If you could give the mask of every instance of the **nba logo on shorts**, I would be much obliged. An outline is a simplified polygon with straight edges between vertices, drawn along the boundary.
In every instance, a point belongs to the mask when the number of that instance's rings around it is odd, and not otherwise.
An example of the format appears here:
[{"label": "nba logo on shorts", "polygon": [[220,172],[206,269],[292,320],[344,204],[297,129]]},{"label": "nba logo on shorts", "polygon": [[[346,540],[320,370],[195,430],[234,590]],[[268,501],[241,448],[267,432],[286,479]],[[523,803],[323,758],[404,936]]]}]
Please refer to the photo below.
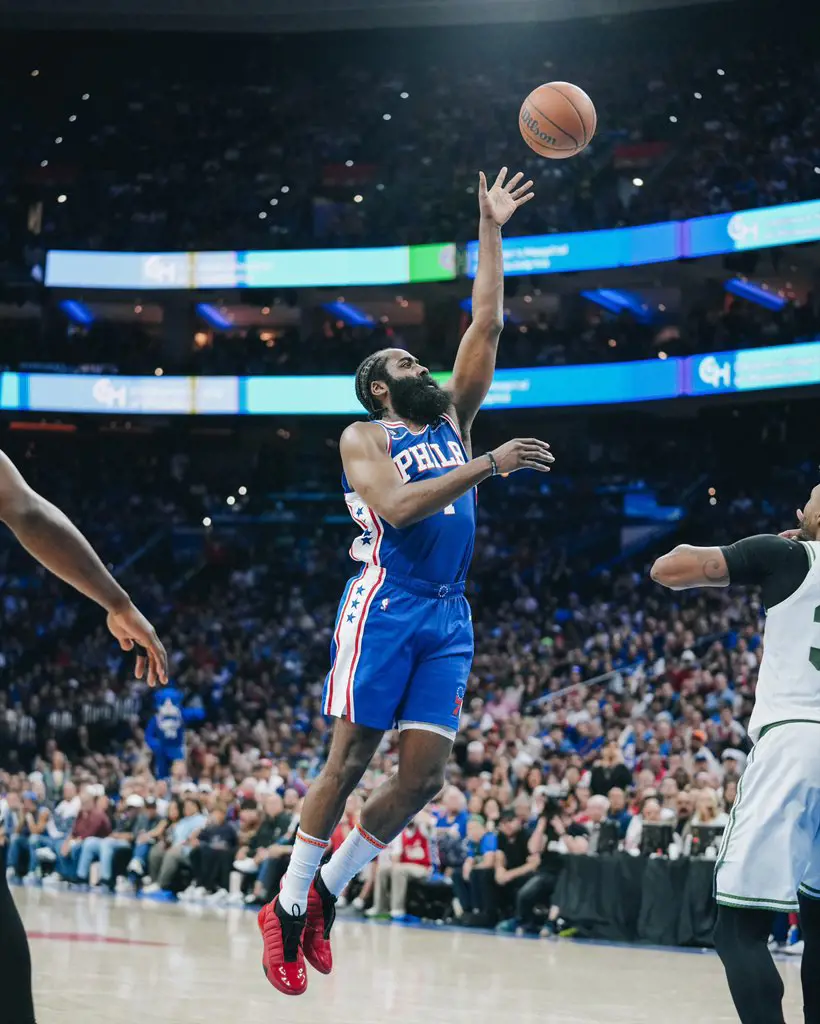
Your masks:
[{"label": "nba logo on shorts", "polygon": [[389,603],[389,598],[384,598],[381,602],[381,609],[382,611],[386,611],[388,607]]}]

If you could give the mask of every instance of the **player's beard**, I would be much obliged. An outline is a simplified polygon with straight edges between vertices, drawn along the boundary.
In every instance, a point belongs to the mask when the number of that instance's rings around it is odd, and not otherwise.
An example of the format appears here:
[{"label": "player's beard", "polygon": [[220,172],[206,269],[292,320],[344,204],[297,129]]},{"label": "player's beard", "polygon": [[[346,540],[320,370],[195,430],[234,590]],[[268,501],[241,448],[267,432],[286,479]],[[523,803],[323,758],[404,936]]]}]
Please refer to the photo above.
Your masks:
[{"label": "player's beard", "polygon": [[437,419],[450,408],[452,401],[450,394],[438,385],[431,376],[425,375],[409,377],[388,377],[388,384],[391,406],[400,419],[415,423],[432,425]]}]

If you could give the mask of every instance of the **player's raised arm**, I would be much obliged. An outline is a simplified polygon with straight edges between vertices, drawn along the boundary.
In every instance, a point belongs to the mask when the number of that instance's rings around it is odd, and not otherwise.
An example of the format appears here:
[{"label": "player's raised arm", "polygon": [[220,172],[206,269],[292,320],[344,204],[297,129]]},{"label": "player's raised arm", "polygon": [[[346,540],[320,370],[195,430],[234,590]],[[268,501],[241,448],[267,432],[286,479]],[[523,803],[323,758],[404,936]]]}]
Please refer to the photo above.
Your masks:
[{"label": "player's raised arm", "polygon": [[[128,595],[107,570],[87,540],[62,512],[30,487],[10,459],[0,451],[0,520],[10,528],[23,547],[48,570],[103,607],[108,614],[108,626],[124,650],[130,650],[137,644],[147,649],[149,683],[167,682],[167,655],[151,625],[132,603]],[[145,657],[139,656],[137,660],[137,678],[141,677],[145,668]]]},{"label": "player's raised arm", "polygon": [[354,423],[345,430],[340,440],[340,450],[346,476],[358,495],[382,518],[399,530],[442,510],[479,483],[493,475],[529,468],[546,472],[554,459],[547,444],[535,439],[518,439],[511,441],[440,476],[404,483],[388,453],[383,429],[374,423]]},{"label": "player's raised arm", "polygon": [[472,293],[472,322],[461,340],[449,388],[461,430],[466,442],[470,427],[488,391],[494,376],[498,341],[503,327],[504,278],[501,229],[518,207],[532,199],[534,194],[528,190],[534,185],[531,179],[522,184],[523,172],[518,172],[505,184],[507,170],[506,166],[500,172],[492,188],[488,189],[484,172],[479,174],[479,205],[480,209],[478,266]]}]

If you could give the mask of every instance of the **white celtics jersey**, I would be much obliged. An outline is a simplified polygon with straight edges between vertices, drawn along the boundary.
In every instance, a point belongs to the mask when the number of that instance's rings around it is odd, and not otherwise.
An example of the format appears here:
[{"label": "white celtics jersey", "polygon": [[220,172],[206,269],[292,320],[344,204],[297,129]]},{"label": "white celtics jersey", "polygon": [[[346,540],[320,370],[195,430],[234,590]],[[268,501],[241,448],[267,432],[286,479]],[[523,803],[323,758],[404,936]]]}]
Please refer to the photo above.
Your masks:
[{"label": "white celtics jersey", "polygon": [[768,610],[764,633],[764,653],[759,673],[754,710],[750,720],[749,733],[753,741],[757,741],[763,728],[774,723],[793,720],[820,721],[820,541],[802,542],[810,565],[808,573],[802,583],[791,595]]}]

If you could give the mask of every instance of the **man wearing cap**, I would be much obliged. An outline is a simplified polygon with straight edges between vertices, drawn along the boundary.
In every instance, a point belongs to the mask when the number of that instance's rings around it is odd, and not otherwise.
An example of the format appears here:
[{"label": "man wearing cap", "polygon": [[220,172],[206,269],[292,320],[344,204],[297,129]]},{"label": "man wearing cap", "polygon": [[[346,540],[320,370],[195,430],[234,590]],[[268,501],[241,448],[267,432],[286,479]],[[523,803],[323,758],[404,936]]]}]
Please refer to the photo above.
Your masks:
[{"label": "man wearing cap", "polygon": [[111,833],[105,837],[91,837],[84,839],[77,869],[77,879],[84,884],[88,882],[91,864],[99,858],[100,864],[100,886],[106,886],[111,890],[114,885],[114,857],[119,850],[131,850],[134,840],[138,814],[144,807],[144,799],[136,794],[130,794],[125,801],[125,805],[115,819]]},{"label": "man wearing cap", "polygon": [[695,729],[691,735],[688,754],[684,757],[684,764],[692,777],[699,771],[717,772],[718,778],[722,777],[720,765],[716,757],[706,745],[707,741],[707,733],[702,729]]}]

